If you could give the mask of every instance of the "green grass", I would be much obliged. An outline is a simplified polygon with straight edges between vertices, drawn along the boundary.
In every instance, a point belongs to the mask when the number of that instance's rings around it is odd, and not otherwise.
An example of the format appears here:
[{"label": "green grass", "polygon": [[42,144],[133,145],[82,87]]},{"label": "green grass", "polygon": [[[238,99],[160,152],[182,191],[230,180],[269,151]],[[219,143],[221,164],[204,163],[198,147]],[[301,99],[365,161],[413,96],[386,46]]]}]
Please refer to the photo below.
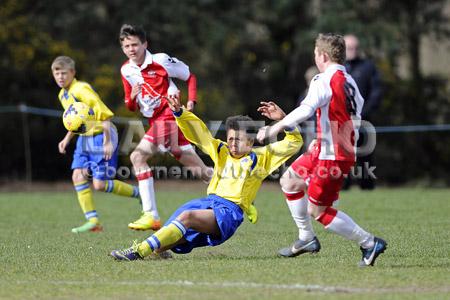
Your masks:
[{"label": "green grass", "polygon": [[[74,192],[0,193],[0,298],[9,299],[37,298],[48,299],[75,299],[79,298],[120,299],[300,299],[309,295],[317,299],[365,298],[372,299],[398,299],[409,298],[448,299],[450,290],[450,246],[449,189],[379,189],[373,192],[350,191],[342,193],[339,207],[350,215],[364,228],[386,239],[389,244],[387,252],[380,257],[375,267],[362,269],[356,267],[361,253],[356,245],[330,233],[315,224],[315,228],[322,245],[322,251],[317,255],[305,255],[293,259],[277,258],[276,253],[279,247],[290,244],[296,237],[296,230],[280,191],[273,185],[265,185],[259,193],[256,204],[260,213],[260,220],[255,226],[245,221],[234,237],[221,246],[197,249],[188,255],[176,255],[170,260],[147,260],[128,263],[114,261],[106,255],[114,248],[128,247],[134,239],[141,240],[149,235],[144,232],[133,232],[127,229],[127,223],[138,217],[139,205],[136,201],[95,192],[95,200],[105,229],[104,233],[75,235],[70,232],[71,227],[81,224],[83,220]],[[161,216],[166,219],[178,205],[192,198],[202,196],[204,187],[193,185],[191,189],[157,184],[157,195]]]}]

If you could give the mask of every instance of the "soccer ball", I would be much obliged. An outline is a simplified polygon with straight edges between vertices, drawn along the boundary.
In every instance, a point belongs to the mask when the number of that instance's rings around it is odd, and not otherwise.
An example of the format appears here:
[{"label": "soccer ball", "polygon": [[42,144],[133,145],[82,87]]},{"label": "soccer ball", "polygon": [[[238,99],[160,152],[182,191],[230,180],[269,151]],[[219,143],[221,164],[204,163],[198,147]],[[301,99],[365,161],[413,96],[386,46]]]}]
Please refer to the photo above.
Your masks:
[{"label": "soccer ball", "polygon": [[94,126],[95,120],[95,114],[93,109],[86,104],[82,102],[74,102],[64,111],[63,116],[63,123],[66,129],[77,134],[83,134],[89,131]]}]

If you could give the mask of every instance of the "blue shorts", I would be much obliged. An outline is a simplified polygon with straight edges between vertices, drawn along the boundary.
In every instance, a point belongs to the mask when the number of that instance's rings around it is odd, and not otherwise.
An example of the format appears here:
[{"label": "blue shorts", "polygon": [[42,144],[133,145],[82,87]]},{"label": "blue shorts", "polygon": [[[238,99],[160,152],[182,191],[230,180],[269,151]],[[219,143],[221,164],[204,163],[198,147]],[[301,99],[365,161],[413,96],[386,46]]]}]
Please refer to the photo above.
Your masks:
[{"label": "blue shorts", "polygon": [[167,225],[179,216],[183,212],[189,210],[213,209],[217,223],[221,233],[221,237],[214,237],[208,234],[198,232],[189,228],[184,236],[187,242],[176,246],[171,249],[173,252],[183,254],[191,252],[195,248],[207,246],[216,246],[221,244],[227,240],[232,236],[243,221],[243,211],[238,205],[230,201],[216,195],[208,195],[208,197],[191,200],[177,209],[167,221],[164,225]]},{"label": "blue shorts", "polygon": [[73,156],[73,161],[70,169],[88,169],[90,175],[94,178],[100,180],[105,180],[114,178],[116,174],[116,170],[118,162],[118,135],[115,127],[111,126],[110,136],[114,149],[114,151],[110,160],[105,160],[103,157],[104,154],[103,149],[103,142],[104,134],[102,133],[92,136],[79,136],[77,140],[76,147]]}]

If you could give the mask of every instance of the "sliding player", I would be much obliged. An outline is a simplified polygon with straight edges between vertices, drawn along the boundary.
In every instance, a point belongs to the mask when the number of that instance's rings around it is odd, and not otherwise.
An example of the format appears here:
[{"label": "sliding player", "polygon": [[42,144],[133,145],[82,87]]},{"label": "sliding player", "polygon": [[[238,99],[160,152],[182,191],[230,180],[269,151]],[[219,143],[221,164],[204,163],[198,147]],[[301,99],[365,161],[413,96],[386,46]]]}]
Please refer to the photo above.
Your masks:
[{"label": "sliding player", "polygon": [[216,246],[223,243],[232,236],[243,221],[243,211],[248,215],[255,215],[255,209],[252,203],[263,180],[299,150],[303,142],[300,134],[297,129],[286,131],[286,136],[282,141],[258,148],[253,148],[253,139],[249,134],[248,129],[252,127],[252,119],[246,116],[236,116],[228,118],[226,122],[227,134],[227,143],[213,138],[204,123],[192,113],[182,109],[178,97],[170,98],[171,107],[177,123],[187,138],[204,152],[210,156],[214,163],[214,174],[209,185],[206,197],[192,200],[177,209],[161,229],[139,244],[134,245],[128,249],[112,251],[110,255],[116,259],[127,261],[141,259],[155,252],[157,253],[170,249],[177,253],[190,253],[194,248],[208,246]]}]

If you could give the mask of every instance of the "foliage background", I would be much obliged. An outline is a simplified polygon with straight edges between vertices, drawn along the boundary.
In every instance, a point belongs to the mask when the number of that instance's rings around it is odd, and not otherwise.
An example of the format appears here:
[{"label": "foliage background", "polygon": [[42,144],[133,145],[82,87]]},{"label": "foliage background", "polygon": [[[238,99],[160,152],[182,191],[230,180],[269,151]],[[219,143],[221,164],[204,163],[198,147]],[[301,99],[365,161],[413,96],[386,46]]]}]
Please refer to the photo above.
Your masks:
[{"label": "foliage background", "polygon": [[[148,33],[150,51],[155,52],[166,52],[186,62],[198,77],[199,91],[197,113],[206,120],[221,120],[232,114],[243,113],[261,119],[255,112],[261,99],[275,99],[288,111],[294,108],[298,97],[306,87],[303,74],[313,63],[313,41],[318,32],[356,33],[368,56],[374,60],[382,73],[385,89],[385,96],[374,122],[376,126],[449,123],[450,108],[448,76],[424,76],[420,68],[420,44],[425,35],[448,41],[450,25],[444,9],[450,1],[438,0],[385,1],[270,0],[240,1],[235,0],[97,1],[55,1],[7,0],[0,3],[0,106],[26,105],[47,108],[60,108],[56,97],[58,90],[49,71],[53,58],[62,54],[71,56],[77,61],[77,78],[91,83],[118,116],[135,116],[125,110],[119,68],[125,60],[118,43],[118,31],[123,23],[142,24]],[[62,157],[57,153],[57,142],[66,134],[59,119],[3,111],[0,115],[0,150],[3,155],[0,167],[0,181],[4,183],[25,178],[24,128],[29,127],[32,169],[31,178],[35,180],[56,180],[69,178],[70,156]],[[450,135],[449,131],[426,133],[401,133],[379,134],[377,138],[376,162],[379,181],[390,184],[416,183],[438,185],[450,185],[450,151],[449,147]],[[406,57],[410,62],[407,78],[400,77],[398,71],[399,57]],[[122,156],[123,163],[128,164],[127,157]]]}]

